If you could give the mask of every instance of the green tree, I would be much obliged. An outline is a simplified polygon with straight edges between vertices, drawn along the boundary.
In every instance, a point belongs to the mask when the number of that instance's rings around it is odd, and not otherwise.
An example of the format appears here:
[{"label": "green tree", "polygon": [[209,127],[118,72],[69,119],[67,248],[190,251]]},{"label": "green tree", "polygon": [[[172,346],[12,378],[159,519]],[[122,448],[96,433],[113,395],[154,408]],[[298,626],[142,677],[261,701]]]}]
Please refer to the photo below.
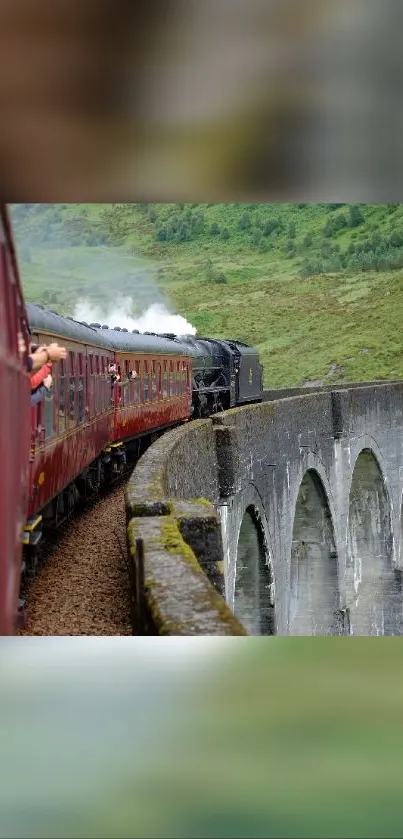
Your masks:
[{"label": "green tree", "polygon": [[227,280],[226,275],[222,272],[217,271],[212,261],[208,259],[205,266],[206,270],[206,278],[207,282],[217,284],[226,284]]},{"label": "green tree", "polygon": [[157,228],[155,236],[157,241],[164,242],[167,240],[167,229],[165,226],[161,226],[163,227]]},{"label": "green tree", "polygon": [[331,212],[338,209],[345,205],[342,203],[330,203],[326,205],[325,206],[327,211],[330,212]]},{"label": "green tree", "polygon": [[323,234],[324,236],[329,238],[333,236],[334,230],[334,226],[333,219],[329,218],[326,223],[323,229]]},{"label": "green tree", "polygon": [[253,244],[258,245],[262,237],[262,232],[259,228],[255,227],[254,227],[252,228],[251,229],[251,237]]},{"label": "green tree", "polygon": [[296,227],[295,222],[291,221],[289,224],[288,231],[289,239],[295,239],[296,235]]},{"label": "green tree", "polygon": [[355,228],[361,225],[364,221],[364,217],[360,208],[358,205],[351,205],[349,209],[349,221],[350,227]]},{"label": "green tree", "polygon": [[197,212],[193,214],[191,221],[192,230],[195,235],[198,235],[204,232],[205,221],[203,212]]},{"label": "green tree", "polygon": [[249,230],[251,226],[251,218],[249,214],[245,213],[241,216],[239,223],[239,225],[240,229],[245,230]]},{"label": "green tree", "polygon": [[288,240],[286,243],[286,249],[287,255],[289,258],[293,258],[296,254],[296,249],[295,244],[293,240]]},{"label": "green tree", "polygon": [[394,230],[391,235],[389,239],[389,243],[392,248],[398,248],[402,246],[403,244],[403,237],[401,233],[397,230]]}]

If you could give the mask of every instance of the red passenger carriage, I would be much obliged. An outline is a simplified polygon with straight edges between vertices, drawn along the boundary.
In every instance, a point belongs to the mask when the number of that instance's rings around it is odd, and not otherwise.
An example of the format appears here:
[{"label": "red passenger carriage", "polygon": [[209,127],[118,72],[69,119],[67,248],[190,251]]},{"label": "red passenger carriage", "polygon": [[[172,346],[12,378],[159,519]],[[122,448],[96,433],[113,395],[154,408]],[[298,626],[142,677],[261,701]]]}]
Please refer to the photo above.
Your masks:
[{"label": "red passenger carriage", "polygon": [[31,429],[30,420],[30,401],[29,378],[26,371],[26,357],[19,352],[18,333],[28,342],[27,323],[7,209],[3,203],[0,207],[0,390],[2,397],[0,416],[0,635],[8,635],[14,631],[20,585],[21,563],[21,539],[26,517],[29,454]]},{"label": "red passenger carriage", "polygon": [[[125,464],[125,444],[170,427],[191,417],[191,362],[181,345],[157,336],[139,335],[116,329],[97,329],[45,310],[41,306],[27,305],[28,313],[34,342],[43,345],[56,341],[67,348],[68,358],[53,367],[53,389],[32,411],[32,427],[33,441],[30,465],[29,519],[26,530],[28,572],[35,570],[36,550],[40,540],[43,525],[57,525],[72,513],[78,496],[97,491],[111,472],[119,472]],[[109,371],[109,364],[116,364],[120,374],[120,384],[113,385]]]}]

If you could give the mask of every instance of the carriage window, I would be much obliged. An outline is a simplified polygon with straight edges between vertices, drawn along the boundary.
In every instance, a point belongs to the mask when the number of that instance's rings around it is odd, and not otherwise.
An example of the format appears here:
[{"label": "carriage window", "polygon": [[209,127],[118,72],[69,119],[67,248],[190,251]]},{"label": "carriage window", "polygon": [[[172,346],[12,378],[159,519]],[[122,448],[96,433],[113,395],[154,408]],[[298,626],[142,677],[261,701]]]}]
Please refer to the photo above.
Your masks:
[{"label": "carriage window", "polygon": [[126,360],[123,365],[122,370],[121,380],[124,386],[121,389],[122,403],[125,407],[130,404],[130,377],[129,362]]},{"label": "carriage window", "polygon": [[132,382],[134,390],[134,404],[139,404],[140,402],[140,378],[139,374],[138,374],[136,379]]},{"label": "carriage window", "polygon": [[113,397],[110,376],[108,372],[109,361],[103,357],[102,360],[102,375],[101,379],[102,385],[102,395],[101,410],[104,411],[110,408]]},{"label": "carriage window", "polygon": [[173,364],[174,363],[170,362],[169,369],[169,394],[170,396],[174,396],[174,377]]},{"label": "carriage window", "polygon": [[70,421],[75,422],[75,363],[74,352],[69,352],[70,360],[70,366],[69,389],[69,417]]},{"label": "carriage window", "polygon": [[130,378],[130,400],[131,404],[139,404],[140,400],[140,364],[136,360],[132,366],[132,371],[136,373],[137,375],[135,379]]},{"label": "carriage window", "polygon": [[94,368],[94,359],[92,354],[89,354],[88,359],[87,374],[88,372],[88,385],[89,417],[92,417],[95,413],[95,391]]},{"label": "carriage window", "polygon": [[45,430],[45,434],[46,438],[52,437],[54,434],[54,399],[53,388],[49,392],[47,389],[45,396],[44,420]]},{"label": "carriage window", "polygon": [[166,369],[166,361],[164,364],[163,383],[163,398],[167,398],[168,396],[168,373]]},{"label": "carriage window", "polygon": [[109,377],[107,373],[107,366],[104,357],[101,357],[100,362],[99,390],[99,409],[101,413],[108,408],[110,404],[110,381]]},{"label": "carriage window", "polygon": [[93,413],[95,416],[98,412],[98,392],[99,388],[98,384],[99,380],[99,367],[98,356],[93,356],[92,379],[93,409]]},{"label": "carriage window", "polygon": [[145,362],[144,369],[143,387],[144,393],[144,402],[150,401],[149,400],[149,379],[148,366]]},{"label": "carriage window", "polygon": [[84,419],[84,377],[80,375],[78,383],[78,423],[82,423]]},{"label": "carriage window", "polygon": [[65,372],[64,363],[62,360],[60,363],[59,390],[59,434],[63,434],[66,429],[65,402]]},{"label": "carriage window", "polygon": [[153,363],[153,367],[151,380],[152,384],[152,395],[151,397],[153,401],[157,399],[157,383],[156,366],[154,361]]},{"label": "carriage window", "polygon": [[124,406],[126,406],[130,404],[130,383],[128,379],[126,378],[124,383],[124,387],[122,389],[123,393],[122,394],[122,401]]},{"label": "carriage window", "polygon": [[183,369],[182,374],[182,394],[184,395],[186,392],[186,371],[187,370]]},{"label": "carriage window", "polygon": [[69,381],[69,417],[71,421],[75,420],[75,376],[70,376]]},{"label": "carriage window", "polygon": [[84,421],[85,395],[84,374],[83,376],[84,370],[83,356],[81,352],[78,356],[79,367],[78,390],[78,422],[81,423]]}]

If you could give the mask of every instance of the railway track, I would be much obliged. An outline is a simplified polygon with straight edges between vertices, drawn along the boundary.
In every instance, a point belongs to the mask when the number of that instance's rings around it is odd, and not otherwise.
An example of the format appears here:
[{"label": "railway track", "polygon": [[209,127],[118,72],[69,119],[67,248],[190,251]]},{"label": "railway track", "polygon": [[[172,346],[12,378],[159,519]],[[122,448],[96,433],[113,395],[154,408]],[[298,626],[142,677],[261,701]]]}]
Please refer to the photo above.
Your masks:
[{"label": "railway track", "polygon": [[99,497],[74,515],[73,519],[62,526],[55,537],[49,539],[43,550],[43,555],[34,578],[24,583],[27,611],[27,625],[18,631],[18,635],[132,635],[130,588],[130,580],[125,558],[126,528],[124,497],[124,481],[120,481],[105,494]]}]

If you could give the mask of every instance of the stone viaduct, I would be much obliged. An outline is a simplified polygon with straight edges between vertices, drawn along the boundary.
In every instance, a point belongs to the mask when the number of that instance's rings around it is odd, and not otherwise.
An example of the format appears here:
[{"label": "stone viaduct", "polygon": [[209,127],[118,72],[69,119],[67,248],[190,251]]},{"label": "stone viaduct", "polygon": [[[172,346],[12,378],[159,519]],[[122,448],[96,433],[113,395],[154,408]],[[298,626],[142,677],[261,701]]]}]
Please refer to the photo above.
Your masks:
[{"label": "stone viaduct", "polygon": [[403,382],[389,382],[335,387],[322,390],[297,389],[267,393],[264,403],[231,410],[207,420],[190,422],[164,435],[146,451],[134,470],[126,492],[129,549],[136,561],[136,539],[142,539],[144,550],[146,632],[176,634],[333,635],[403,635],[403,602],[401,572],[403,567],[402,522],[403,464]]}]

